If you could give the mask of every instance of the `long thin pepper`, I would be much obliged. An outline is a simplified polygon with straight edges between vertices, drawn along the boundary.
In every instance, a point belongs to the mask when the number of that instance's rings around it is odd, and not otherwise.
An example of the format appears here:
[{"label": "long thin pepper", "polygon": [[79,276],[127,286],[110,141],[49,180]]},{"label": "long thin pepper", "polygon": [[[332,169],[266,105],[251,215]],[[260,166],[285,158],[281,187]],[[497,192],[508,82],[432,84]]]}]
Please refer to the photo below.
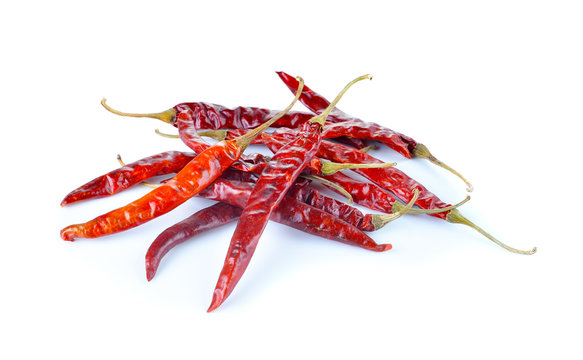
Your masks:
[{"label": "long thin pepper", "polygon": [[321,142],[322,129],[327,116],[336,105],[343,95],[354,83],[366,79],[371,79],[370,75],[365,75],[357,78],[346,85],[331,104],[321,115],[315,116],[302,126],[298,136],[287,144],[278,152],[272,158],[262,173],[239,220],[238,224],[232,238],[222,271],[217,282],[212,301],[208,311],[216,309],[231,293],[242,276],[250,261],[262,233],[273,211],[279,204],[288,190],[311,159],[315,156]]}]

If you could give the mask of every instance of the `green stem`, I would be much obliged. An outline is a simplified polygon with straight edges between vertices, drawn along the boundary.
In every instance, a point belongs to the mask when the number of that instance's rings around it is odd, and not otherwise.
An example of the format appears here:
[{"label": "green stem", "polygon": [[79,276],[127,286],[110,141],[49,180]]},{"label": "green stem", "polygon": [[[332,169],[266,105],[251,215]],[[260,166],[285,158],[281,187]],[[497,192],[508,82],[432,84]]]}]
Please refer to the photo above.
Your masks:
[{"label": "green stem", "polygon": [[413,154],[414,156],[428,160],[434,164],[443,168],[449,171],[458,177],[463,181],[464,181],[467,187],[468,192],[473,192],[473,185],[458,172],[452,168],[436,158],[428,149],[425,145],[418,143],[415,147]]},{"label": "green stem", "polygon": [[397,219],[406,213],[410,211],[417,200],[419,196],[419,192],[418,189],[413,189],[413,196],[409,203],[402,208],[398,211],[391,214],[386,214],[382,215],[372,216],[371,223],[373,224],[375,231],[383,227],[387,224]]},{"label": "green stem", "polygon": [[338,103],[342,97],[351,86],[357,82],[367,79],[371,80],[372,76],[368,74],[359,77],[353,80],[346,85],[324,111],[322,114],[315,116],[308,121],[313,122],[317,122],[323,126],[325,122],[327,117],[330,113],[335,107]]},{"label": "green stem", "polygon": [[351,194],[346,190],[344,188],[333,182],[315,175],[299,175],[303,178],[318,182],[322,184],[330,187],[334,189],[343,195],[348,199],[349,204],[353,202],[353,198]]},{"label": "green stem", "polygon": [[106,104],[106,100],[104,97],[101,102],[102,106],[107,110],[113,113],[121,116],[134,117],[141,117],[154,118],[170,124],[174,123],[176,116],[176,111],[173,109],[169,109],[165,111],[158,113],[138,114],[140,113],[128,113],[119,111],[112,108]]},{"label": "green stem", "polygon": [[366,164],[346,163],[338,163],[322,159],[321,162],[322,166],[321,167],[321,174],[327,176],[325,175],[330,175],[335,173],[338,171],[346,169],[371,168],[376,168],[391,167],[396,165],[396,163],[370,163]]},{"label": "green stem", "polygon": [[509,246],[501,242],[488,233],[466,218],[456,209],[454,209],[447,215],[446,220],[452,223],[457,223],[466,225],[476,230],[490,240],[499,246],[511,252],[519,254],[530,255],[534,254],[537,250],[536,246],[529,250],[520,250]]}]

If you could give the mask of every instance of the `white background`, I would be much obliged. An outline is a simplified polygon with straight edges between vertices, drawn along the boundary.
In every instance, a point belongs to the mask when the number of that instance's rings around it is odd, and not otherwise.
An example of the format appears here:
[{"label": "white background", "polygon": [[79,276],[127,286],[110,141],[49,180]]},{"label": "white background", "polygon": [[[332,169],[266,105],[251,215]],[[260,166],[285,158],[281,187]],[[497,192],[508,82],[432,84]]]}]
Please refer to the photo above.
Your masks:
[{"label": "white background", "polygon": [[[582,10],[579,1],[434,1],[378,2],[362,1],[218,2],[25,1],[1,6],[1,79],[3,170],[0,321],[0,358],[8,359],[57,357],[62,359],[311,358],[422,359],[581,358],[582,296],[580,292],[582,267],[580,137],[583,87]],[[468,228],[427,217],[409,216],[371,235],[376,241],[393,243],[393,251],[378,254],[310,236],[270,222],[247,272],[228,301],[215,313],[205,313],[235,224],[205,234],[169,252],[152,283],[145,280],[143,256],[158,232],[213,202],[196,199],[139,228],[102,239],[63,242],[58,231],[68,224],[82,222],[129,202],[148,191],[138,187],[113,197],[60,208],[59,203],[70,190],[118,166],[115,157],[119,152],[127,162],[166,150],[187,150],[179,141],[155,136],[154,129],[170,132],[175,129],[156,120],[115,117],[99,106],[104,95],[112,106],[128,111],[149,112],[162,111],[181,101],[208,101],[228,106],[249,105],[280,109],[288,104],[292,95],[274,74],[277,69],[303,76],[308,85],[331,99],[348,80],[365,73],[374,74],[374,81],[356,84],[341,102],[340,109],[366,120],[377,122],[416,138],[475,184],[473,198],[461,211],[506,243],[519,248],[539,247],[536,256],[511,255]],[[374,153],[415,177],[446,201],[454,203],[465,196],[460,180],[422,160],[407,160],[386,149]]]}]

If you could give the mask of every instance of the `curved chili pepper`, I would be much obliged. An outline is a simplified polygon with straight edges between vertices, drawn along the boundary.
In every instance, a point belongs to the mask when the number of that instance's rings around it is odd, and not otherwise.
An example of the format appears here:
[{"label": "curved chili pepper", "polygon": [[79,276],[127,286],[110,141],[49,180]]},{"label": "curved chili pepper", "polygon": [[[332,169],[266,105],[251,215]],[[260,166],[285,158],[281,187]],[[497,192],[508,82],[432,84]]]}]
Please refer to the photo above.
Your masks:
[{"label": "curved chili pepper", "polygon": [[224,203],[218,203],[201,210],[180,222],[170,227],[161,233],[153,242],[150,246],[145,256],[147,281],[150,281],[154,276],[161,260],[166,253],[179,244],[200,233],[220,226],[229,223],[238,219],[242,211],[240,208]]},{"label": "curved chili pepper", "polygon": [[230,294],[243,274],[249,263],[262,233],[273,210],[279,205],[289,188],[305,167],[310,159],[314,157],[321,142],[321,133],[326,117],[350,86],[356,82],[371,77],[367,75],[358,78],[349,83],[322,114],[314,117],[302,126],[298,136],[280,149],[271,159],[257,182],[238,223],[231,241],[224,265],[216,285],[209,311],[216,309]]},{"label": "curved chili pepper", "polygon": [[285,110],[260,126],[250,131],[246,134],[233,140],[226,140],[218,143],[203,151],[187,164],[176,176],[166,183],[156,188],[141,198],[123,207],[100,216],[86,223],[68,226],[61,231],[61,238],[72,241],[76,238],[92,238],[114,233],[132,228],[170,211],[198,193],[211,183],[238,159],[254,138],[282,116],[293,107],[301,91],[301,77],[300,80],[300,88],[293,101]]},{"label": "curved chili pepper", "polygon": [[[425,145],[418,143],[411,138],[375,123],[365,122],[357,118],[348,115],[336,108],[332,115],[343,121],[338,121],[325,129],[323,136],[327,138],[341,136],[349,136],[357,138],[375,140],[383,143],[408,158],[415,157],[423,158],[453,173],[466,183],[467,191],[472,192],[473,186],[461,174],[436,158],[428,149]],[[304,89],[300,100],[307,108],[316,113],[320,113],[326,109],[329,103],[327,99],[312,90],[304,84]],[[281,79],[294,94],[297,90],[297,81],[291,76],[283,72],[276,72]]]},{"label": "curved chili pepper", "polygon": [[141,159],[94,179],[69,193],[63,200],[60,206],[64,206],[78,201],[112,195],[126,189],[135,184],[154,176],[164,175],[179,172],[189,162],[195,157],[195,155],[176,151],[168,151]]}]

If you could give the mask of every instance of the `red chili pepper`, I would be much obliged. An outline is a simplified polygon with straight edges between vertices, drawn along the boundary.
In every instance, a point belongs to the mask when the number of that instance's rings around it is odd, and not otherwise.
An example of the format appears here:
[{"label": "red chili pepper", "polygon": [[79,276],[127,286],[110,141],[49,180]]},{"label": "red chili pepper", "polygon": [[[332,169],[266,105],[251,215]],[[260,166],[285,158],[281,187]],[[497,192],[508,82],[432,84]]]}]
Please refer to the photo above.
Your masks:
[{"label": "red chili pepper", "polygon": [[150,156],[126,165],[120,168],[94,179],[69,193],[61,203],[61,207],[78,201],[112,195],[126,189],[135,184],[154,176],[164,175],[180,171],[189,162],[195,157],[195,155],[176,151],[170,151]]},{"label": "red chili pepper", "polygon": [[[336,108],[332,115],[336,117],[339,121],[326,127],[323,137],[328,138],[332,138],[340,136],[348,136],[356,138],[375,140],[383,143],[408,158],[415,157],[427,159],[433,163],[453,173],[466,183],[468,192],[473,191],[473,186],[458,172],[433,156],[425,145],[418,143],[409,137],[374,123],[366,122],[347,114]],[[325,110],[329,104],[327,99],[304,85],[304,89],[300,97],[300,101],[309,109],[315,113],[319,113]],[[291,76],[283,72],[276,72],[293,93],[297,92],[298,82]]]},{"label": "red chili pepper", "polygon": [[213,229],[238,219],[242,211],[240,208],[224,203],[217,203],[199,211],[182,221],[172,226],[161,233],[150,246],[145,256],[147,281],[150,281],[154,276],[161,260],[165,254],[177,245],[202,232]]},{"label": "red chili pepper", "polygon": [[[228,128],[241,129],[252,129],[264,123],[276,115],[278,111],[254,107],[239,107],[230,109],[220,105],[197,102],[181,103],[168,110],[158,113],[151,113],[145,114],[121,112],[110,107],[106,103],[106,99],[103,99],[101,103],[108,111],[121,116],[154,118],[165,122],[174,125],[178,114],[186,111],[190,111],[194,114],[193,121],[196,129],[211,129],[215,130]],[[301,126],[312,118],[313,114],[302,112],[290,111],[270,126],[275,127],[285,127],[296,128]],[[332,123],[339,120],[332,116],[327,119],[328,123]]]},{"label": "red chili pepper", "polygon": [[209,311],[216,309],[230,294],[243,274],[253,254],[262,233],[272,212],[279,204],[292,184],[318,150],[321,140],[322,127],[328,114],[333,108],[347,89],[356,82],[371,77],[367,75],[354,80],[346,86],[323,114],[315,117],[302,126],[299,136],[289,142],[273,156],[257,182],[238,223],[231,241],[224,265],[216,285]]},{"label": "red chili pepper", "polygon": [[234,140],[222,141],[203,151],[192,160],[172,179],[166,183],[156,188],[141,198],[123,207],[100,216],[86,223],[68,226],[61,231],[61,237],[65,240],[73,240],[77,238],[93,238],[126,230],[139,225],[170,211],[198,193],[211,183],[236,161],[238,160],[243,152],[256,136],[277,120],[294,105],[300,93],[298,93],[291,104],[284,111],[260,126],[250,131],[245,135]]},{"label": "red chili pepper", "polygon": [[[246,205],[254,185],[250,183],[219,178],[197,196],[224,202],[236,207],[237,210],[231,208],[227,209],[218,206],[202,210],[181,222],[171,227],[158,236],[149,249],[146,256],[146,271],[148,280],[152,279],[163,256],[173,247],[193,236],[201,232],[227,223],[240,216],[241,210]],[[308,233],[377,252],[391,250],[391,244],[377,244],[369,237],[351,224],[345,222],[324,211],[308,205],[289,196],[286,196],[272,214],[270,220],[283,224]]]}]

